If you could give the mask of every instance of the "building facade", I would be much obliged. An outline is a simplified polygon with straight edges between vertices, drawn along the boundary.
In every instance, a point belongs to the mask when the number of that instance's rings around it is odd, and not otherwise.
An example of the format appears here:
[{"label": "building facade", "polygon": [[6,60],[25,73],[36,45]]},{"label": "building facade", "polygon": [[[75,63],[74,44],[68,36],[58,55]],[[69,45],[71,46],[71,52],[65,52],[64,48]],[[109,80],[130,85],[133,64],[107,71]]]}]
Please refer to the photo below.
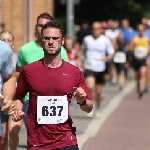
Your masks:
[{"label": "building facade", "polygon": [[18,52],[20,47],[25,43],[30,41],[34,39],[35,28],[36,20],[37,16],[41,13],[46,12],[52,15],[53,17],[53,8],[54,8],[53,4],[53,0],[0,0],[0,25],[1,29],[0,30],[9,30],[14,34],[15,40],[15,51]]}]

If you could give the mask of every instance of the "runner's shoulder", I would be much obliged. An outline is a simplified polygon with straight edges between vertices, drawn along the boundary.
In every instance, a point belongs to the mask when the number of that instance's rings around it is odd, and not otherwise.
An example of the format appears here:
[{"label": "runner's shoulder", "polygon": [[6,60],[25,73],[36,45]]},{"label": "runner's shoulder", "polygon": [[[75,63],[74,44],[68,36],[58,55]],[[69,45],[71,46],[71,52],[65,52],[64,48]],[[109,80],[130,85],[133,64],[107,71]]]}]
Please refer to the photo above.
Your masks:
[{"label": "runner's shoulder", "polygon": [[39,68],[39,65],[40,67],[43,63],[42,64],[42,59],[38,60],[29,64],[26,64],[23,68],[26,70],[33,70],[33,68]]},{"label": "runner's shoulder", "polygon": [[25,52],[29,50],[31,50],[32,47],[36,45],[37,45],[36,41],[33,41],[26,43],[23,45],[21,47],[19,51]]},{"label": "runner's shoulder", "polygon": [[67,70],[71,70],[73,72],[80,72],[82,71],[78,68],[80,67],[75,66],[68,62],[64,61],[63,62],[63,67],[67,69]]}]

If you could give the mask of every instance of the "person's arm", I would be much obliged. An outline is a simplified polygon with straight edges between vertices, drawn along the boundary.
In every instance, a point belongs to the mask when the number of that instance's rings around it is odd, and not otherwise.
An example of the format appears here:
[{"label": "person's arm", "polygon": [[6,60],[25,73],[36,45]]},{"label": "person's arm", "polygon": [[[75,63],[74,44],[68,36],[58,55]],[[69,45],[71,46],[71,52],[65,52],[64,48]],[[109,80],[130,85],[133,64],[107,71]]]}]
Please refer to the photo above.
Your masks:
[{"label": "person's arm", "polygon": [[113,59],[114,53],[115,51],[113,45],[110,40],[109,37],[106,43],[107,44],[106,48],[108,55],[103,58],[102,61],[107,62],[109,60]]},{"label": "person's arm", "polygon": [[87,96],[83,88],[79,87],[78,88],[74,87],[73,90],[73,94],[77,102],[78,105],[79,103],[80,107],[81,110],[86,112],[89,113],[92,111],[93,107],[93,102],[87,98]]},{"label": "person's arm", "polygon": [[16,76],[15,72],[12,72],[12,74],[8,76],[3,78],[3,85],[2,92],[3,96],[2,94],[0,98],[1,100],[1,105],[2,105],[1,107],[2,111],[8,115],[13,115],[15,112],[16,108],[13,100],[16,88]]},{"label": "person's arm", "polygon": [[13,64],[12,57],[12,53],[11,49],[9,50],[8,48],[8,51],[5,51],[5,59],[3,65],[3,67],[1,71],[1,75],[3,79],[2,93],[3,97],[2,95],[0,98],[2,105],[2,111],[7,112],[8,112],[9,115],[9,110],[13,108],[12,107],[14,108],[13,103],[13,98],[15,93],[16,87],[16,75],[14,70],[13,72]]},{"label": "person's arm", "polygon": [[73,95],[75,98],[77,102],[80,106],[80,108],[81,110],[86,112],[88,113],[92,111],[93,107],[92,97],[90,92],[86,84],[83,73],[80,71],[80,73],[78,77],[76,78],[78,78],[78,82],[76,87],[73,87]]},{"label": "person's arm", "polygon": [[16,78],[16,74],[14,70],[12,73],[12,74],[6,77],[3,77],[3,82],[2,93],[4,97],[4,99],[12,100],[14,96],[16,88],[16,80],[17,82]]}]

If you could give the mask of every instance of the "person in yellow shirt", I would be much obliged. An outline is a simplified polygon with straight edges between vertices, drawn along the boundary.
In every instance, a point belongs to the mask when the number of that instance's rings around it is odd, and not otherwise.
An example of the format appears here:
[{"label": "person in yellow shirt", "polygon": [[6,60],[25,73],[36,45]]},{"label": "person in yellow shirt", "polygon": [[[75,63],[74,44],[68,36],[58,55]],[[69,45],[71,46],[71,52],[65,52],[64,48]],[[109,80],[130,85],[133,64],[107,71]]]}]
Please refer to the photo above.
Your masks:
[{"label": "person in yellow shirt", "polygon": [[133,61],[133,65],[135,72],[135,76],[137,83],[137,89],[139,97],[140,98],[142,97],[145,92],[146,83],[147,73],[147,66],[146,62],[148,55],[148,46],[149,40],[147,36],[145,34],[145,28],[143,24],[138,24],[137,28],[139,33],[139,34],[132,39],[130,43],[132,45],[130,45],[133,51],[134,56]]}]

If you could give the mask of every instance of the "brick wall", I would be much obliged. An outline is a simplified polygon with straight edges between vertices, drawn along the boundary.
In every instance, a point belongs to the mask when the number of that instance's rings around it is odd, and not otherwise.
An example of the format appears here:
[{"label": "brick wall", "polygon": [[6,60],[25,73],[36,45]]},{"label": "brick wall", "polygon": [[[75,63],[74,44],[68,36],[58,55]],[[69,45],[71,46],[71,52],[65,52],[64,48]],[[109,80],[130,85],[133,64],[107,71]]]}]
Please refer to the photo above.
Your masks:
[{"label": "brick wall", "polygon": [[34,32],[36,21],[37,16],[41,13],[46,12],[50,13],[53,17],[53,0],[1,0],[1,5],[0,9],[1,13],[1,21],[4,22],[5,26],[5,30],[9,30],[14,34],[15,40],[15,51],[18,52],[20,47],[25,43],[34,39]]}]

